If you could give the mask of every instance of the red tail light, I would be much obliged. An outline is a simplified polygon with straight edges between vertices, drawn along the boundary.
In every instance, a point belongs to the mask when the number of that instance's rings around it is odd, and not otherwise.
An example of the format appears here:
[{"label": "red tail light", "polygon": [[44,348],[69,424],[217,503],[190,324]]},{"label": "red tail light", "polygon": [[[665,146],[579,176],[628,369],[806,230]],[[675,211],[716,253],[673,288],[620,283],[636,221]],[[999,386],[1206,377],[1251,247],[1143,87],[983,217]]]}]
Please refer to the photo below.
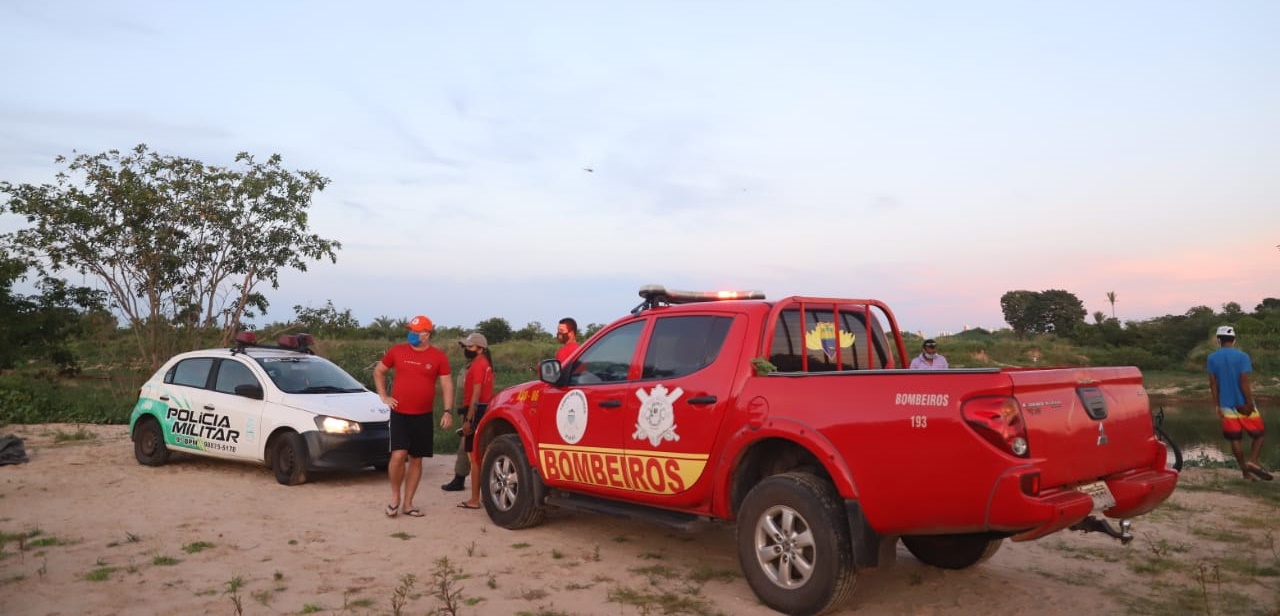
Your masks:
[{"label": "red tail light", "polygon": [[1002,451],[1020,457],[1028,457],[1029,453],[1025,423],[1017,400],[1011,397],[986,397],[968,400],[962,407],[962,415],[969,426],[979,435]]}]

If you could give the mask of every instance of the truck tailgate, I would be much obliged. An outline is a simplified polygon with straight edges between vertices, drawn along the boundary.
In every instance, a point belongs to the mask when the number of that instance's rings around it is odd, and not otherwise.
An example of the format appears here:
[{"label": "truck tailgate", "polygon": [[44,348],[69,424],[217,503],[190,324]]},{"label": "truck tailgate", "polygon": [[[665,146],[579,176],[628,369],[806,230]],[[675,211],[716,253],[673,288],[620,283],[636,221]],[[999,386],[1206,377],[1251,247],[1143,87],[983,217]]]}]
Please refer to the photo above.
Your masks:
[{"label": "truck tailgate", "polygon": [[1156,458],[1161,455],[1154,439],[1148,400],[1139,369],[1131,367],[1037,370],[1008,370],[1026,425],[1030,457],[1040,461],[1042,485],[1046,488],[1092,481],[1127,470],[1157,466]]}]

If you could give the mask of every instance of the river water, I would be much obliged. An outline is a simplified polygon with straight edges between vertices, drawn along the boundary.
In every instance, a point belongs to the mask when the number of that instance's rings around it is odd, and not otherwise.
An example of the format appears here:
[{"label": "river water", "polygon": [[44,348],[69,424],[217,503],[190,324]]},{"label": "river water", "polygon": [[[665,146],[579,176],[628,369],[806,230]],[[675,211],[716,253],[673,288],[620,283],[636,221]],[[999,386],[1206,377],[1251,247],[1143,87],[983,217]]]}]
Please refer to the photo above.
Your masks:
[{"label": "river water", "polygon": [[[1163,430],[1183,449],[1183,457],[1187,464],[1195,464],[1196,459],[1213,463],[1231,462],[1231,467],[1235,465],[1228,441],[1222,435],[1221,422],[1212,406],[1207,404],[1202,405],[1168,404],[1152,401],[1151,409],[1156,412],[1163,408],[1164,413]],[[1280,469],[1280,412],[1263,404],[1262,413],[1267,432],[1260,460],[1265,468]],[[1247,456],[1251,445],[1247,434],[1241,443]]]}]

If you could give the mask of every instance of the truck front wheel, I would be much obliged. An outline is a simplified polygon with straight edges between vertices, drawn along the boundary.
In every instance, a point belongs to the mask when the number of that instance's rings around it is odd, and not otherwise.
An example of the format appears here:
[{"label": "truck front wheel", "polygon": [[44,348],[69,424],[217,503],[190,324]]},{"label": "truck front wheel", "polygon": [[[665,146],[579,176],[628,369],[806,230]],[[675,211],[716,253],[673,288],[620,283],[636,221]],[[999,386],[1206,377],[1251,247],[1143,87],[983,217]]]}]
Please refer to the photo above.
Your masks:
[{"label": "truck front wheel", "polygon": [[769,477],[757,484],[745,497],[738,516],[737,545],[740,564],[748,583],[759,598],[771,608],[789,614],[817,614],[840,604],[851,595],[856,581],[849,528],[838,496],[830,484],[809,473],[792,472]]},{"label": "truck front wheel", "polygon": [[481,475],[481,496],[487,513],[493,522],[507,529],[519,529],[537,525],[543,520],[545,512],[541,482],[530,466],[518,434],[505,434],[494,439],[485,450]]},{"label": "truck front wheel", "polygon": [[1003,539],[986,534],[957,534],[953,535],[903,536],[902,541],[910,553],[923,563],[931,566],[948,569],[962,569],[975,565],[988,559],[996,553],[1002,544]]}]

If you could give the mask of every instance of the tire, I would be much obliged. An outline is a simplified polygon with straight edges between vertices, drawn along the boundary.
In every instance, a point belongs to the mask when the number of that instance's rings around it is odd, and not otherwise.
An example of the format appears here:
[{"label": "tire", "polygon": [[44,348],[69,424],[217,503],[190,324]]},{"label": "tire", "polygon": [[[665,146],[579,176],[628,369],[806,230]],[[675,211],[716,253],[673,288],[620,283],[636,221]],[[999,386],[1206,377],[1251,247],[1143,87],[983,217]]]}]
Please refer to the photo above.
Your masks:
[{"label": "tire", "polygon": [[985,561],[994,555],[1002,545],[1004,538],[993,538],[990,534],[974,534],[935,535],[923,536],[905,536],[901,538],[910,553],[923,563],[932,566],[947,569],[964,569]]},{"label": "tire", "polygon": [[135,457],[140,464],[150,466],[161,466],[167,463],[170,453],[165,442],[163,431],[158,421],[153,417],[148,416],[139,419],[134,429],[133,437],[135,453]]},{"label": "tire", "polygon": [[534,473],[527,460],[522,443],[517,434],[505,434],[494,439],[486,448],[481,470],[481,497],[488,516],[496,524],[507,529],[520,529],[534,526],[542,522],[546,511],[543,502],[545,490],[539,477]]},{"label": "tire", "polygon": [[857,572],[853,562],[852,545],[847,519],[838,495],[829,483],[809,473],[790,472],[765,478],[746,495],[739,511],[736,540],[740,565],[751,588],[764,604],[786,614],[817,614],[840,605],[851,595],[856,582]]},{"label": "tire", "polygon": [[301,436],[295,432],[286,432],[279,435],[272,444],[271,467],[276,479],[279,484],[293,486],[305,483],[307,479],[307,468],[308,454],[305,442]]},{"label": "tire", "polygon": [[1154,428],[1157,439],[1166,446],[1167,452],[1167,467],[1179,472],[1183,469],[1183,455],[1180,448],[1161,427],[1157,426]]}]

